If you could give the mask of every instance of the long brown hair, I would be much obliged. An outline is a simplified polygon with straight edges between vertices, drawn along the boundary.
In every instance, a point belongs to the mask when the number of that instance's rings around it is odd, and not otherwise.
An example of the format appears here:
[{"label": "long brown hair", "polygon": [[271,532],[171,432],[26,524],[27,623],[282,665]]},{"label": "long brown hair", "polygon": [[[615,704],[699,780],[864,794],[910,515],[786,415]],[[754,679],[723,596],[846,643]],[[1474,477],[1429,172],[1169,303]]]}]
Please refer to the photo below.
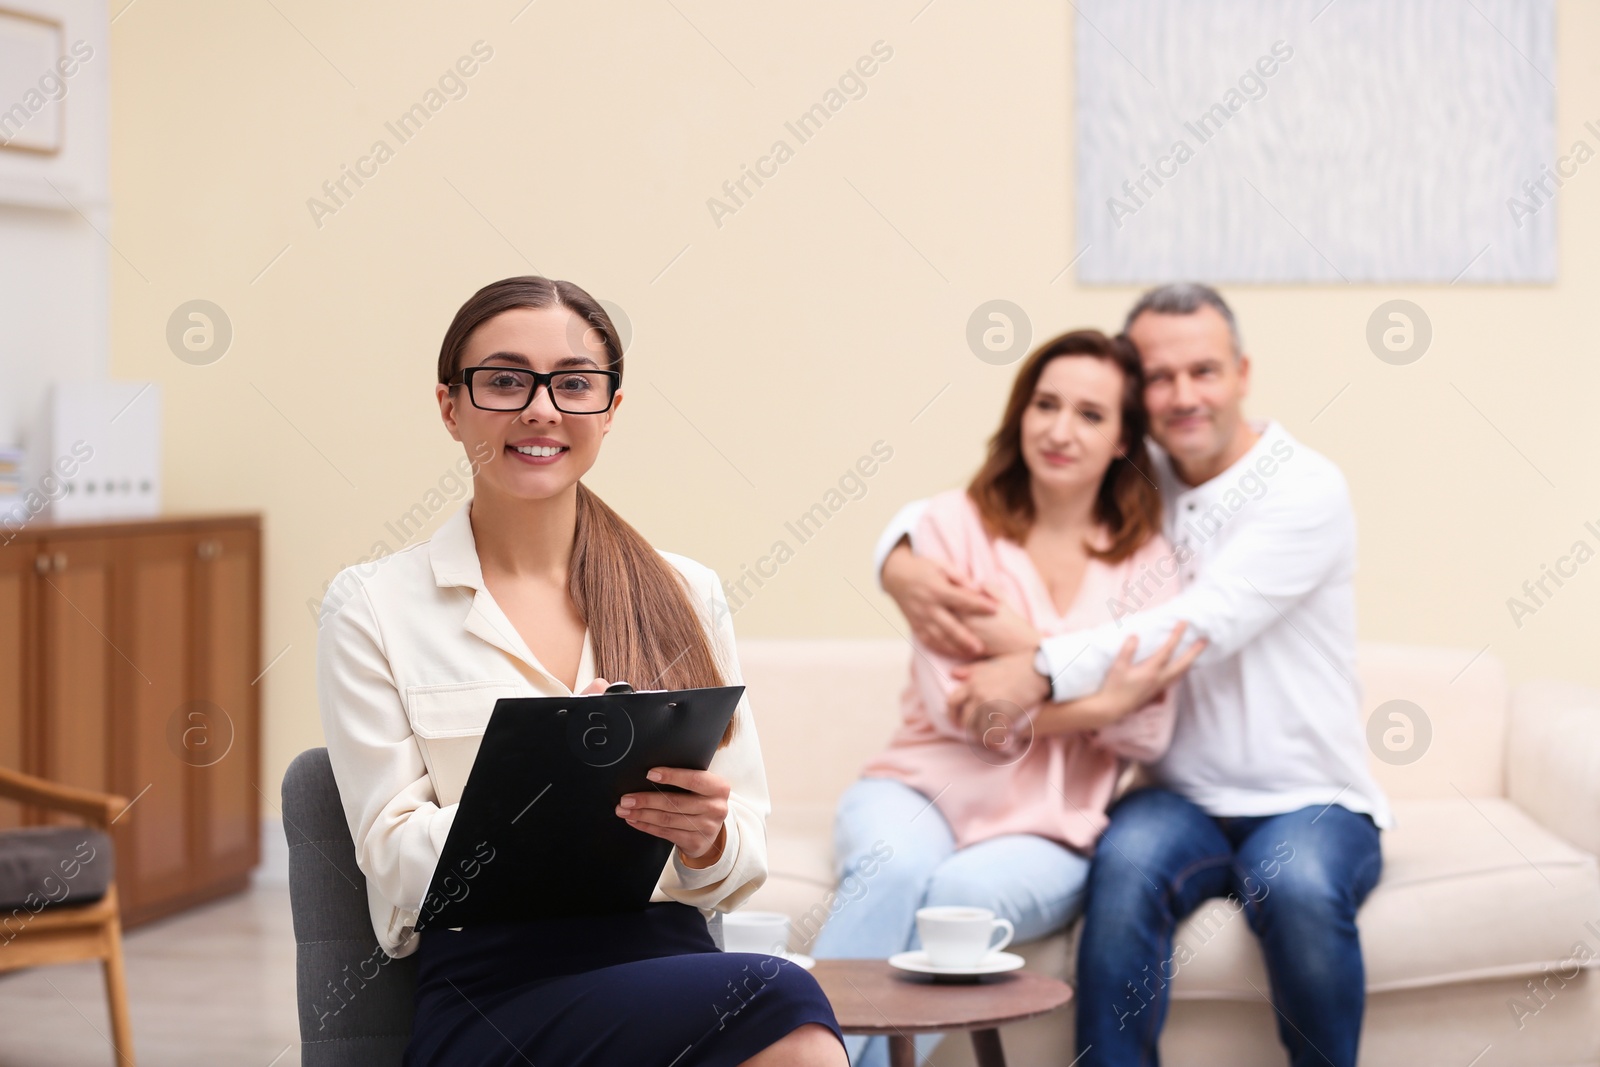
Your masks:
[{"label": "long brown hair", "polygon": [[1047,341],[1029,355],[1015,378],[1000,426],[989,440],[986,460],[967,488],[989,534],[1023,543],[1036,518],[1030,486],[1030,473],[1021,451],[1021,422],[1047,364],[1058,357],[1083,356],[1110,361],[1122,372],[1124,386],[1120,404],[1123,454],[1115,457],[1103,477],[1094,505],[1094,519],[1109,531],[1110,543],[1104,550],[1086,544],[1090,557],[1114,563],[1128,558],[1160,530],[1162,505],[1146,443],[1148,416],[1142,402],[1143,372],[1136,350],[1123,334],[1113,338],[1097,330],[1076,330]]},{"label": "long brown hair", "polygon": [[[634,529],[580,481],[576,487],[576,525],[568,579],[569,595],[591,631],[597,676],[613,681],[626,679],[640,689],[707,687],[725,685],[725,676],[683,576]],[[624,361],[620,335],[609,314],[593,297],[572,282],[523,275],[497,281],[479,290],[458,310],[445,335],[438,360],[438,382],[451,386],[460,368],[461,355],[472,333],[483,323],[510,309],[564,307],[589,325],[603,339],[607,369],[622,373]],[[725,747],[734,735],[735,721],[731,720],[720,744]],[[716,621],[715,604],[707,604],[707,620]]]}]

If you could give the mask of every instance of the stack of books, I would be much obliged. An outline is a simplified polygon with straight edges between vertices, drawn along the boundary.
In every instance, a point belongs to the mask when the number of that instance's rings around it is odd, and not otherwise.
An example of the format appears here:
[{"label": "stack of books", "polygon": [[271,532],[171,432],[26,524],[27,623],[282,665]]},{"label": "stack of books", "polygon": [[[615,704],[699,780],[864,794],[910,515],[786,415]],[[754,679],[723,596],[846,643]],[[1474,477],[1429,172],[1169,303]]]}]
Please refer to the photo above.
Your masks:
[{"label": "stack of books", "polygon": [[14,447],[0,446],[0,520],[8,519],[15,513],[21,513],[23,506],[23,473],[24,453],[22,449]]}]

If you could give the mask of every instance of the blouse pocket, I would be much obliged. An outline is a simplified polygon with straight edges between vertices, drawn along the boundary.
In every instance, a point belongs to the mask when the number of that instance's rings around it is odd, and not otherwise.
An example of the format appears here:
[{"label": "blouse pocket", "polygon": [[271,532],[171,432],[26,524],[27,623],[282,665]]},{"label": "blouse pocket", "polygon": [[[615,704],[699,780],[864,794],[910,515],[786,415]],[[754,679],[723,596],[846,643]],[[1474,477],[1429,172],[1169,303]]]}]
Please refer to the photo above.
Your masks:
[{"label": "blouse pocket", "polygon": [[459,801],[496,701],[501,698],[528,695],[517,685],[494,681],[475,682],[407,687],[408,716],[432,781],[437,803],[443,807]]}]

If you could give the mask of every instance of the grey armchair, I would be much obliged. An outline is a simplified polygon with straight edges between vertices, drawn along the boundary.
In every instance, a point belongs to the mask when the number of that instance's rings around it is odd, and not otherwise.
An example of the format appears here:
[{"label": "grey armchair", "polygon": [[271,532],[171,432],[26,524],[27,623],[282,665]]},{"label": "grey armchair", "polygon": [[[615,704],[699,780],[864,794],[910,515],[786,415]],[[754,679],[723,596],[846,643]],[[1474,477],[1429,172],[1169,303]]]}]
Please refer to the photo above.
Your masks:
[{"label": "grey armchair", "polygon": [[297,990],[303,1067],[398,1067],[411,1031],[417,957],[389,958],[375,939],[369,914],[365,878],[356,863],[353,845],[326,748],[303,751],[290,765],[282,782],[282,813],[289,850],[290,893],[297,952]]},{"label": "grey armchair", "polygon": [[[417,956],[392,959],[385,954],[372,932],[364,875],[357,866],[353,845],[326,748],[303,751],[290,765],[282,782],[282,813],[288,845],[291,904],[297,951],[297,983],[302,1067],[399,1067],[412,1028]],[[720,911],[707,922],[715,944],[723,946]]]}]

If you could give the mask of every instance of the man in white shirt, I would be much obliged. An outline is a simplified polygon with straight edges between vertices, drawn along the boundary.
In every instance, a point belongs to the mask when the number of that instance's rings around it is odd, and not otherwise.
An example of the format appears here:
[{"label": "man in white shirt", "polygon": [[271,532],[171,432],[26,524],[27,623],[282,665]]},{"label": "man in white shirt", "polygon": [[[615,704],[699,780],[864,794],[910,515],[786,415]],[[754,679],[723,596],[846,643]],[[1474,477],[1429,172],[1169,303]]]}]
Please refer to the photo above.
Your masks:
[{"label": "man in white shirt", "polygon": [[[1382,870],[1378,830],[1391,824],[1387,802],[1368,771],[1355,674],[1354,521],[1345,481],[1336,467],[1272,422],[1252,424],[1241,413],[1250,371],[1231,310],[1214,289],[1181,283],[1146,292],[1126,317],[1126,331],[1140,352],[1172,556],[1130,584],[1112,610],[1116,623],[1047,639],[1036,652],[989,657],[959,671],[966,684],[950,697],[965,722],[978,705],[1001,699],[1023,708],[1083,697],[1100,688],[1123,643],[1136,637],[1141,658],[1150,656],[1179,623],[1207,645],[1181,684],[1178,722],[1169,752],[1149,769],[1155,786],[1132,791],[1117,804],[1094,857],[1079,948],[1076,1031],[1081,1065],[1153,1064],[1173,977],[1195,954],[1174,940],[1175,925],[1208,898],[1228,895],[1240,902],[1262,946],[1282,1040],[1294,1065],[1354,1065],[1364,1007],[1364,969],[1354,916]],[[903,544],[920,513],[920,501],[901,510],[878,543],[881,580],[924,642],[956,655],[979,655],[986,598]],[[1184,592],[1150,611],[1139,611],[1153,588],[1176,580]]]}]

